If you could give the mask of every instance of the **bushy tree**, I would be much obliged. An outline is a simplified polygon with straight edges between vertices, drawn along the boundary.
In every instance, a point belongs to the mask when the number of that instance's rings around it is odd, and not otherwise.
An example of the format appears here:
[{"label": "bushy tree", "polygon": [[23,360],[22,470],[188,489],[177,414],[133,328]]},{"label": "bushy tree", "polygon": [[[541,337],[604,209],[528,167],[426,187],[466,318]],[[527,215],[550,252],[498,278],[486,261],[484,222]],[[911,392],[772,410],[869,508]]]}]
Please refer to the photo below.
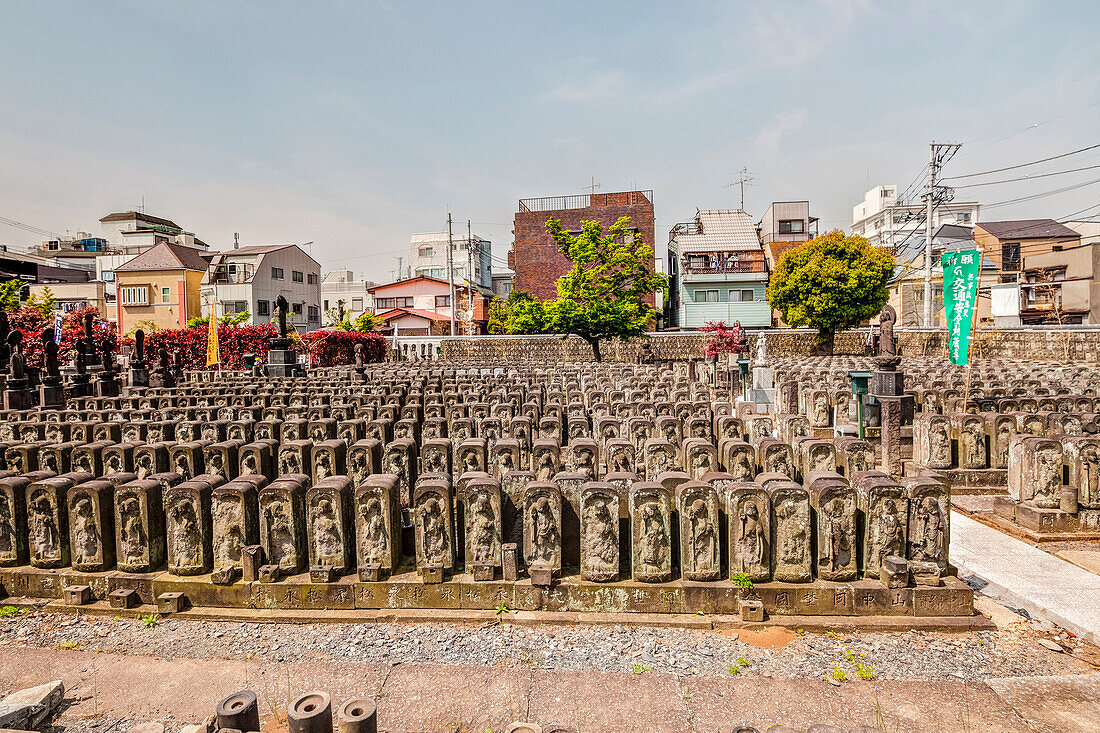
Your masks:
[{"label": "bushy tree", "polygon": [[32,293],[27,300],[27,304],[39,311],[43,318],[46,319],[51,317],[56,307],[56,300],[49,286],[43,288],[41,292],[37,294]]},{"label": "bushy tree", "polygon": [[0,309],[10,313],[19,309],[22,290],[25,285],[24,281],[17,279],[11,279],[0,283]]},{"label": "bushy tree", "polygon": [[621,217],[605,232],[598,221],[583,221],[579,236],[564,230],[558,220],[550,218],[545,226],[561,250],[572,262],[572,268],[557,283],[558,299],[537,306],[524,306],[512,321],[526,332],[545,332],[577,335],[590,344],[596,362],[601,360],[600,343],[602,339],[615,338],[624,340],[645,334],[655,321],[656,310],[644,299],[667,287],[667,276],[655,272],[652,246],[643,242],[637,232],[629,229],[630,217]]},{"label": "bushy tree", "polygon": [[781,313],[784,321],[791,326],[810,326],[818,330],[817,351],[830,354],[836,332],[857,325],[879,313],[888,300],[887,284],[893,274],[895,265],[894,257],[888,250],[872,246],[863,237],[831,231],[784,253],[771,276],[767,291],[767,298],[770,305]]},{"label": "bushy tree", "polygon": [[[232,313],[228,313],[218,318],[218,326],[239,326],[247,323],[252,315],[247,311]],[[209,316],[197,316],[186,321],[186,328],[193,328],[201,326],[207,326],[209,323]]]},{"label": "bushy tree", "polygon": [[545,332],[545,315],[543,303],[526,291],[512,290],[506,299],[496,298],[490,302],[488,311],[487,330],[489,334],[529,334]]},{"label": "bushy tree", "polygon": [[325,314],[326,325],[341,331],[352,333],[370,333],[378,331],[384,322],[371,312],[365,311],[355,318],[351,318],[351,313],[345,310],[345,301],[342,299],[337,301],[337,307],[329,309]]}]

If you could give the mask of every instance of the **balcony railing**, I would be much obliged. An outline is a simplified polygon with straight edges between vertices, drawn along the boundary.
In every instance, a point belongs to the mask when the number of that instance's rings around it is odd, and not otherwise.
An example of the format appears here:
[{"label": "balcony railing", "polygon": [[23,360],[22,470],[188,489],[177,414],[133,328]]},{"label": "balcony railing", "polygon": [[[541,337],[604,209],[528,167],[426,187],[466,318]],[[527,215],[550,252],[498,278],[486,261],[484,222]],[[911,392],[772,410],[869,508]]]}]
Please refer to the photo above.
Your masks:
[{"label": "balcony railing", "polygon": [[653,202],[652,190],[620,192],[601,194],[589,194],[523,199],[519,201],[519,213],[526,213],[587,208],[591,206],[630,206]]}]

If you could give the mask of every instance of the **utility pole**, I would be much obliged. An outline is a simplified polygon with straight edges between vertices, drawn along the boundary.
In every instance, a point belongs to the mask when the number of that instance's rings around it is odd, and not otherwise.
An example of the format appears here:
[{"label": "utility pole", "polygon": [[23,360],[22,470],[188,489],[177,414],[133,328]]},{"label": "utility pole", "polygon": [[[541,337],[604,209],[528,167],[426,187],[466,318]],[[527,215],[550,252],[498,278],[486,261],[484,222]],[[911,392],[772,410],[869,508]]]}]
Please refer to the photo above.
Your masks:
[{"label": "utility pole", "polygon": [[448,213],[448,240],[447,263],[447,271],[449,287],[450,319],[450,336],[455,336],[455,293],[453,271],[453,241],[452,218],[450,213]]},{"label": "utility pole", "polygon": [[927,191],[924,197],[926,206],[924,269],[924,303],[923,326],[931,329],[933,320],[933,290],[932,285],[933,253],[932,249],[933,235],[933,216],[936,205],[953,199],[954,190],[937,184],[940,168],[957,152],[961,145],[956,143],[943,144],[932,141],[930,145],[930,158]]},{"label": "utility pole", "polygon": [[470,323],[472,319],[473,295],[472,291],[474,279],[474,246],[472,236],[472,230],[471,221],[468,219],[467,251],[468,255],[467,303],[467,310],[470,311],[468,318],[464,318],[464,327],[467,331],[466,335],[471,335],[465,324]]}]

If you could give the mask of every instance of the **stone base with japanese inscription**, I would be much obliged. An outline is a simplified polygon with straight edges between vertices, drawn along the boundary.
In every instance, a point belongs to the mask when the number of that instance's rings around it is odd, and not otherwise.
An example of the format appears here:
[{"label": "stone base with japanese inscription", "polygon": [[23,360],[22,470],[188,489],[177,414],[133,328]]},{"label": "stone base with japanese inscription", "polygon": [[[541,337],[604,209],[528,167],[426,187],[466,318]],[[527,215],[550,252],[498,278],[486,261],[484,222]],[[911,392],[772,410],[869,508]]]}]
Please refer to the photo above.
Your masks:
[{"label": "stone base with japanese inscription", "polygon": [[767,616],[813,616],[964,617],[973,615],[973,589],[950,575],[940,587],[887,588],[878,580],[800,583],[768,582],[745,589],[727,581],[699,582],[680,580],[657,584],[628,581],[595,584],[570,575],[547,588],[539,588],[526,579],[513,582],[474,580],[470,574],[457,574],[442,583],[426,583],[410,568],[379,582],[361,582],[356,575],[345,575],[330,583],[312,582],[308,571],[273,582],[237,582],[227,585],[213,585],[208,575],[184,577],[163,573],[136,574],[116,572],[88,573],[23,567],[0,570],[0,586],[7,595],[61,600],[65,586],[89,585],[93,601],[102,601],[115,590],[134,590],[142,605],[156,605],[158,597],[166,593],[182,593],[192,608],[235,608],[261,610],[412,609],[495,610],[556,612],[739,615],[742,601],[760,601]]}]

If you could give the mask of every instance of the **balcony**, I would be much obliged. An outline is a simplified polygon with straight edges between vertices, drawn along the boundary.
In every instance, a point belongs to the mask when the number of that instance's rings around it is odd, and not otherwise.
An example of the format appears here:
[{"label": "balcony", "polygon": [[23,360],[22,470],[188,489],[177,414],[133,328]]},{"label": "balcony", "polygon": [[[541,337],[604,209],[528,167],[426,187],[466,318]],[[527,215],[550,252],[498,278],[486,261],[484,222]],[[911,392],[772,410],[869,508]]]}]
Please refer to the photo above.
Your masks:
[{"label": "balcony", "polygon": [[635,191],[600,194],[589,194],[523,199],[519,200],[519,213],[526,213],[565,210],[604,206],[633,206],[645,203],[652,205],[653,199],[653,194],[652,190]]}]

